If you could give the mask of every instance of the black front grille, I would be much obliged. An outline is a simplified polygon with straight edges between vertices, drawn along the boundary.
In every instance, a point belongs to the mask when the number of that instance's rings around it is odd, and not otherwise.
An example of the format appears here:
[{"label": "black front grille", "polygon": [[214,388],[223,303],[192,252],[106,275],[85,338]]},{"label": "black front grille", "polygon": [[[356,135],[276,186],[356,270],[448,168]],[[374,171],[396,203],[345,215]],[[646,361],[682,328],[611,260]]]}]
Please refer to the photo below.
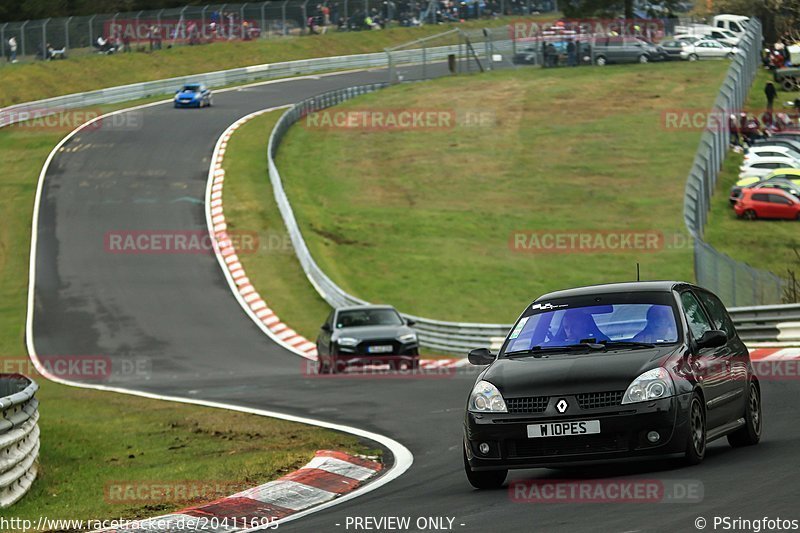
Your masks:
[{"label": "black front grille", "polygon": [[549,397],[545,396],[538,397],[530,397],[510,398],[506,400],[507,409],[509,413],[543,413],[547,408]]},{"label": "black front grille", "polygon": [[576,395],[579,406],[582,409],[594,409],[610,407],[620,405],[625,391],[612,391],[610,392],[586,393]]},{"label": "black front grille", "polygon": [[622,451],[627,450],[627,444],[623,436],[616,434],[598,434],[596,435],[574,436],[519,439],[507,441],[507,453],[509,458],[519,458],[563,455]]}]

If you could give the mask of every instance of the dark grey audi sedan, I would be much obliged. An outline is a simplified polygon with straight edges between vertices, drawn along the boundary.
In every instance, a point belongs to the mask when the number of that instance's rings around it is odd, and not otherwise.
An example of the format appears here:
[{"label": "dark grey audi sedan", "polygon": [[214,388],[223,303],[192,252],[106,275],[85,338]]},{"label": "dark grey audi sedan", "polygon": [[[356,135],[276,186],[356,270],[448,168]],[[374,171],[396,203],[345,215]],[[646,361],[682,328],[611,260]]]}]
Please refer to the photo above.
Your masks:
[{"label": "dark grey audi sedan", "polygon": [[403,318],[392,306],[371,305],[338,308],[332,311],[321,328],[317,340],[318,362],[317,367],[319,373],[325,374],[342,372],[350,367],[358,366],[387,364],[394,368],[403,369],[415,369],[419,367],[419,347],[416,333],[412,328],[415,322]]},{"label": "dark grey audi sedan", "polygon": [[704,459],[707,442],[725,436],[733,447],[759,443],[762,420],[759,382],[753,372],[749,355],[720,299],[705,289],[682,282],[638,282],[593,286],[555,292],[542,296],[524,310],[496,355],[483,348],[469,353],[470,363],[487,366],[479,375],[467,401],[463,445],[464,465],[468,480],[476,488],[497,488],[504,483],[508,470],[676,455],[695,465]]}]

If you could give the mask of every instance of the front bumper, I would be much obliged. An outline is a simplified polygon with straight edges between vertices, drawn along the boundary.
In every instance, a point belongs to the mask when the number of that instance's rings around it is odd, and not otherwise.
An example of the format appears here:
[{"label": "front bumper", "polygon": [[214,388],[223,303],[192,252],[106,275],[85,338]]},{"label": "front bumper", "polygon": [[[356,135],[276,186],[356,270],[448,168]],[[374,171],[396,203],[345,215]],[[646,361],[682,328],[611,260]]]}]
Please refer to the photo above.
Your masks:
[{"label": "front bumper", "polygon": [[[612,461],[636,458],[664,456],[681,453],[685,450],[689,434],[688,412],[691,393],[660,400],[596,409],[572,409],[563,415],[556,414],[552,402],[542,414],[467,413],[465,421],[465,442],[468,461],[474,471],[543,467],[579,463]],[[575,436],[527,438],[527,425],[537,423],[579,421],[599,419],[601,432],[597,434]],[[662,436],[657,443],[650,443],[645,436],[651,431],[656,431]],[[480,443],[489,443],[489,454],[481,454],[478,447]],[[564,396],[571,405],[576,405],[574,397]]]},{"label": "front bumper", "polygon": [[178,100],[174,100],[174,106],[177,107],[195,107],[197,108],[201,107],[202,100],[198,99],[199,100],[192,100],[188,102],[183,102]]}]

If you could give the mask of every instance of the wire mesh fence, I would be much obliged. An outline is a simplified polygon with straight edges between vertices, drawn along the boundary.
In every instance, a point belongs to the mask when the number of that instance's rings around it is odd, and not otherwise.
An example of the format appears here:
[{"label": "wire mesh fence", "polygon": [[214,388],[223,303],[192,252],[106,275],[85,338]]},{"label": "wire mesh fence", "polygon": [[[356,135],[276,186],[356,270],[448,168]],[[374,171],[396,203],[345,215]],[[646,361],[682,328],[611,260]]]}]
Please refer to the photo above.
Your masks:
[{"label": "wire mesh fence", "polygon": [[[602,50],[615,46],[615,58],[620,62],[640,61],[640,55],[651,52],[655,47],[649,44],[663,39],[671,31],[663,19],[588,19],[582,20],[570,19],[550,20],[519,19],[506,26],[469,30],[458,29],[386,49],[388,59],[391,83],[432,78],[448,72],[458,74],[524,66],[561,67],[600,64],[604,57],[612,55]],[[620,57],[620,52],[625,52],[632,57]]]},{"label": "wire mesh fence", "polygon": [[474,0],[458,3],[435,0],[273,0],[236,4],[190,5],[174,8],[0,23],[0,54],[8,60],[37,57],[41,59],[65,58],[69,55],[87,53],[114,53],[119,51],[152,50],[179,45],[195,45],[222,40],[247,40],[336,31],[361,31],[396,26],[416,26],[424,24],[493,17],[499,15],[523,15],[555,11],[557,6],[556,0]]},{"label": "wire mesh fence", "polygon": [[[703,240],[711,203],[721,168],[729,148],[730,132],[728,128],[711,124],[703,133],[686,185],[684,199],[684,218],[687,229],[694,239],[696,283],[716,292],[727,306],[750,306],[782,303],[786,298],[785,281],[774,273],[750,267],[720,252]],[[738,46],[742,53],[736,54],[710,114],[711,117],[719,117],[725,124],[728,116],[741,110],[760,64],[760,54],[762,46],[762,28],[759,20],[751,19],[745,35]]]}]

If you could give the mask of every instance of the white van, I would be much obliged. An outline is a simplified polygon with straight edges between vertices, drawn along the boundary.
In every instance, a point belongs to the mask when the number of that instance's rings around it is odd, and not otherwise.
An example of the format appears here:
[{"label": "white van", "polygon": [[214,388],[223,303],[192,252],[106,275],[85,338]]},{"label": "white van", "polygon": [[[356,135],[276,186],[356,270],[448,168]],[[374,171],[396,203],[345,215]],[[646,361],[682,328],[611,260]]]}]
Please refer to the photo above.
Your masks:
[{"label": "white van", "polygon": [[728,14],[723,14],[713,17],[713,26],[727,30],[739,37],[744,35],[749,18],[745,16]]}]

